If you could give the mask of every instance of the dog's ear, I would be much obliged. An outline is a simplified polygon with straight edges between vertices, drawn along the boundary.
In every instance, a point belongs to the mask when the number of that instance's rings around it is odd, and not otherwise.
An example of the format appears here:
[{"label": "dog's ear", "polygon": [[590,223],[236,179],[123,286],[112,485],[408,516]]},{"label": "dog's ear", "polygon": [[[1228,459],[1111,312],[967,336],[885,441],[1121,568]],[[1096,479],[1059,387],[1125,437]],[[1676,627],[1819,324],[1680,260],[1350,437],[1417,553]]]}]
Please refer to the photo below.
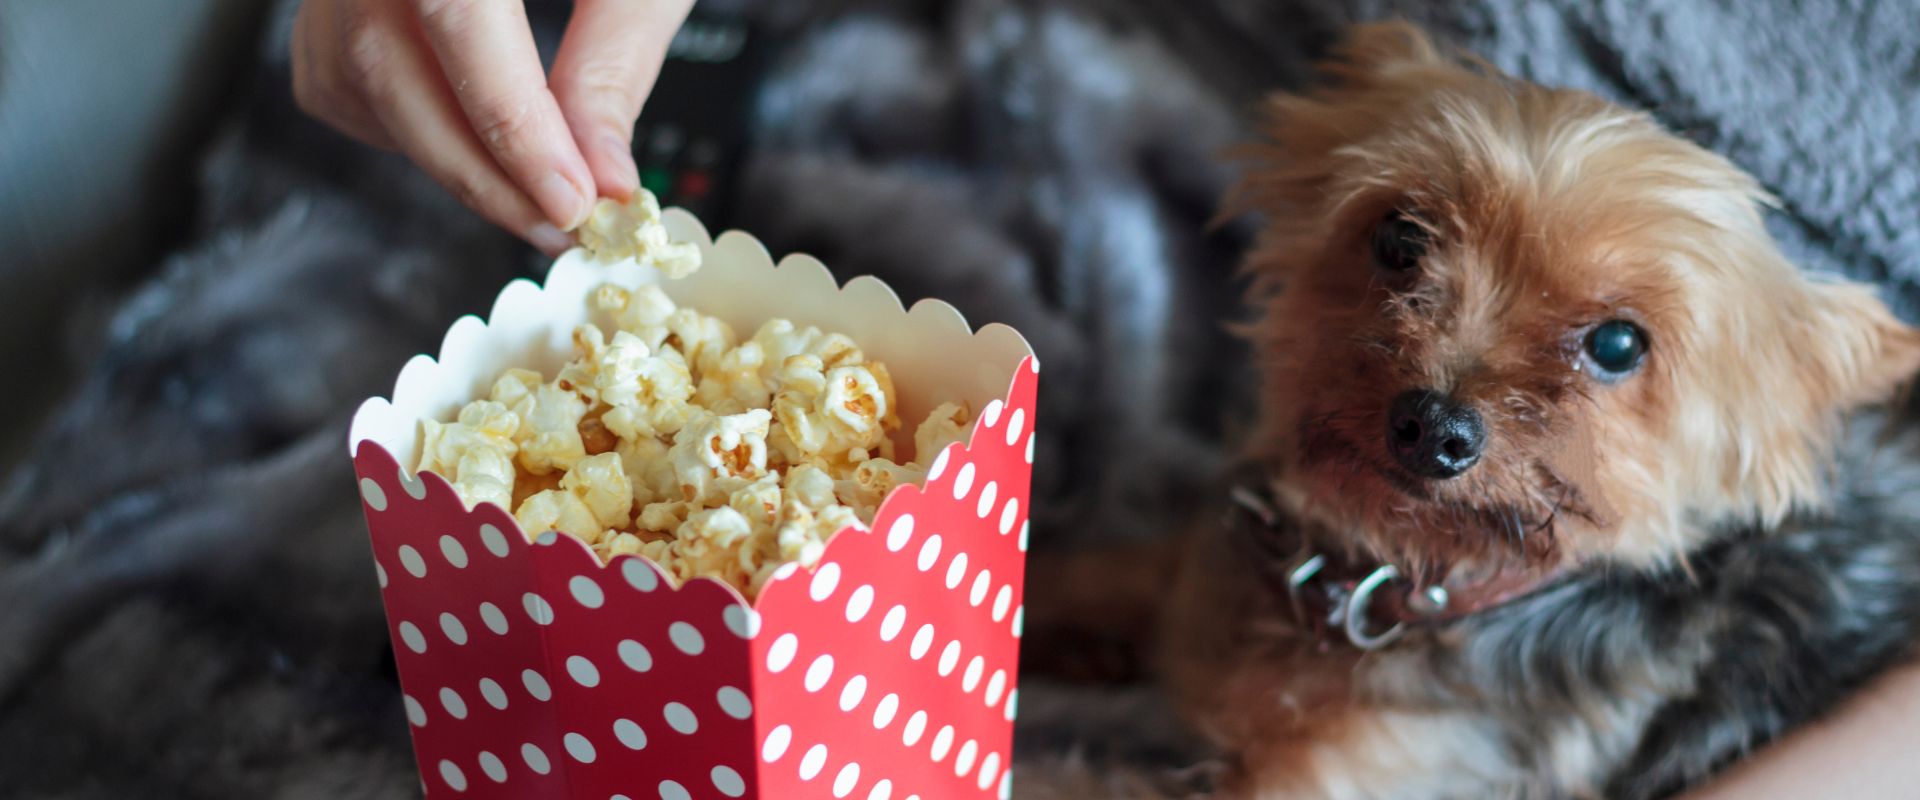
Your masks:
[{"label": "dog's ear", "polygon": [[1898,320],[1868,286],[1850,282],[1812,282],[1812,299],[1805,322],[1805,356],[1799,364],[1804,387],[1826,387],[1830,411],[1845,411],[1854,407],[1887,401],[1920,370],[1920,330]]},{"label": "dog's ear", "polygon": [[1725,486],[1738,487],[1733,507],[1745,509],[1770,525],[1795,508],[1819,506],[1829,496],[1824,482],[1841,416],[1859,407],[1889,400],[1920,368],[1920,331],[1899,321],[1867,285],[1838,281],[1818,281],[1791,274],[1780,288],[1791,295],[1771,305],[1775,313],[1751,321],[1758,326],[1731,336],[1728,350],[1713,357],[1727,404],[1716,416],[1740,422],[1722,429],[1732,449],[1724,452]]}]

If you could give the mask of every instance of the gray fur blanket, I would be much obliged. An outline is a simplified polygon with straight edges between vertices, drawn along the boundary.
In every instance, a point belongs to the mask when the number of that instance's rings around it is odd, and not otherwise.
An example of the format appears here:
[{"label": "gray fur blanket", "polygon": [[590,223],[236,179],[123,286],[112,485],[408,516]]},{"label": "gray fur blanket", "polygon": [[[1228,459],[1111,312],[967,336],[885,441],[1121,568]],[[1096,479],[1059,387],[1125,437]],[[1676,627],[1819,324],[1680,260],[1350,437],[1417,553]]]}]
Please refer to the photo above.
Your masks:
[{"label": "gray fur blanket", "polygon": [[[846,275],[875,273],[910,295],[949,298],[975,321],[1006,320],[1029,334],[1049,367],[1043,397],[1037,547],[1062,548],[1114,536],[1153,536],[1187,513],[1244,401],[1243,352],[1220,324],[1238,314],[1233,271],[1248,225],[1205,226],[1232,169],[1214,159],[1262,93],[1309,80],[1311,62],[1347,20],[1406,15],[1516,73],[1638,104],[1756,174],[1782,200],[1773,228],[1805,266],[1882,281],[1911,319],[1920,298],[1920,7],[1909,1],[1352,0],[771,2],[712,0],[705,7],[751,15],[794,38],[758,103],[735,216],[716,225],[752,229],[778,251],[804,247]],[[505,279],[540,271],[530,252],[475,222],[394,159],[357,149],[300,117],[286,94],[284,13],[263,33],[262,76],[221,140],[209,144],[195,245],[156,261],[155,275],[102,326],[78,387],[0,486],[0,782],[13,797],[407,797],[418,793],[339,425],[360,397],[382,393],[406,356],[431,349],[455,315],[481,310]],[[1022,753],[1181,766],[1192,758],[1144,689],[1061,685],[1031,674],[1023,685]],[[562,10],[535,3],[535,16],[550,41]]]}]

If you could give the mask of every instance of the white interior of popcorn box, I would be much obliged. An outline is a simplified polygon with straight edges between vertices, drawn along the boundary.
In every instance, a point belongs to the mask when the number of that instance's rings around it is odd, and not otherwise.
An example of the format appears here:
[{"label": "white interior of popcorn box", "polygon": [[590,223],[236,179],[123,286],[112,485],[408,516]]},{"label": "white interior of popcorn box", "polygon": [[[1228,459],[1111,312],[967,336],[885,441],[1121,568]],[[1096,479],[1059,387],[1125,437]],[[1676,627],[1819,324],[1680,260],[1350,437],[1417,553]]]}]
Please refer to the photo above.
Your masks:
[{"label": "white interior of popcorn box", "polygon": [[976,414],[991,400],[1004,398],[1015,369],[1032,348],[1012,327],[990,323],[975,334],[957,309],[939,300],[922,300],[907,310],[884,282],[864,275],[841,287],[817,258],[789,255],[776,266],[764,246],[750,235],[730,230],[714,241],[696,217],[675,207],[662,216],[672,238],[700,245],[704,266],[686,279],[671,280],[631,260],[599,263],[578,248],[563,255],[552,267],[544,289],[527,280],[515,280],[499,295],[485,323],[471,315],[457,321],[444,339],[437,359],[418,355],[402,369],[391,399],[369,399],[355,416],[349,438],[352,453],[365,439],[379,442],[410,472],[418,462],[420,419],[450,420],[469,401],[484,396],[502,371],[515,367],[537,369],[550,378],[573,356],[571,331],[589,319],[611,331],[610,320],[590,308],[591,291],[607,282],[630,288],[655,283],[675,302],[724,319],[740,337],[749,337],[767,319],[782,318],[851,336],[871,358],[885,363],[894,379],[903,427],[895,436],[903,457],[910,452],[913,427],[941,402],[964,400]]}]

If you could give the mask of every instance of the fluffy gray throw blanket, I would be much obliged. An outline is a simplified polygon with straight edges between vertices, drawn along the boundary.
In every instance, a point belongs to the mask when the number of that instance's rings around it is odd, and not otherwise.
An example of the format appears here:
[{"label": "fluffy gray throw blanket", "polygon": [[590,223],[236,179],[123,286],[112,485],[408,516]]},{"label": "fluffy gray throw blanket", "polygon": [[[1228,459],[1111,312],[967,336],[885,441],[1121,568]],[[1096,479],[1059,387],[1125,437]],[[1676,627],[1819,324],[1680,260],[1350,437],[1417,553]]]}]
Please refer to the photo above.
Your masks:
[{"label": "fluffy gray throw blanket", "polygon": [[[1403,14],[1529,78],[1583,87],[1647,109],[1753,172],[1782,199],[1774,229],[1805,265],[1885,282],[1911,317],[1920,304],[1920,11],[1912,2],[1394,0],[1004,1],[761,3],[709,0],[797,37],[761,101],[735,219],[778,250],[810,249],[845,274],[876,273],[910,296],[947,297],[977,322],[1004,320],[1027,332],[1047,362],[1037,548],[1160,533],[1184,516],[1243,400],[1241,350],[1219,325],[1238,313],[1232,273],[1247,226],[1204,227],[1232,171],[1211,155],[1240,135],[1243,112],[1265,92],[1307,81],[1310,62],[1346,20]],[[528,252],[472,221],[393,159],[366,154],[301,119],[285,95],[284,13],[265,35],[263,79],[226,138],[210,147],[198,245],[169,259],[103,330],[86,379],[0,489],[0,770],[12,797],[403,797],[418,794],[339,425],[358,398],[382,392],[406,355],[431,349],[456,314],[481,310],[504,279],[540,268]],[[1023,753],[1181,766],[1192,758],[1145,691],[1055,687],[1036,674],[1023,683]],[[535,4],[549,39],[561,11]]]}]

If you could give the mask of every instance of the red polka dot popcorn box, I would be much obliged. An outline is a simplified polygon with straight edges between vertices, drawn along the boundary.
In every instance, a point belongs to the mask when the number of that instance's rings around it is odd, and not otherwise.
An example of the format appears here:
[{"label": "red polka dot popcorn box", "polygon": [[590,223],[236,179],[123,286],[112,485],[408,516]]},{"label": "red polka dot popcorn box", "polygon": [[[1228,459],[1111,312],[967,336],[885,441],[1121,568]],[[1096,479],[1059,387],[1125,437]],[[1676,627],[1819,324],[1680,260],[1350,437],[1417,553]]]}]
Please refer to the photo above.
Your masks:
[{"label": "red polka dot popcorn box", "polygon": [[[755,238],[733,231],[713,240],[692,215],[669,209],[662,220],[673,239],[698,245],[705,265],[685,278],[669,279],[631,259],[607,263],[576,249],[556,262],[544,286],[518,280],[501,292],[486,321],[463,317],[448,331],[437,359],[419,355],[401,371],[391,399],[369,399],[354,419],[350,442],[398,666],[406,714],[427,797],[683,800],[694,798],[946,800],[1008,796],[1038,364],[1018,332],[996,324],[976,331],[947,303],[923,300],[908,311],[879,280],[863,277],[840,287],[820,262],[800,255],[775,264]],[[880,503],[870,526],[847,526],[831,537],[813,568],[782,565],[751,602],[732,586],[705,577],[676,584],[658,564],[639,555],[619,555],[606,564],[578,538],[547,532],[530,542],[509,513],[491,502],[468,507],[443,477],[410,469],[419,462],[423,419],[447,420],[509,367],[533,368],[551,376],[569,356],[574,327],[595,318],[591,294],[609,282],[630,289],[655,283],[671,298],[747,331],[776,316],[844,333],[891,372],[902,416],[922,414],[949,399],[979,410],[969,437],[932,457],[924,485],[900,484]]]}]

